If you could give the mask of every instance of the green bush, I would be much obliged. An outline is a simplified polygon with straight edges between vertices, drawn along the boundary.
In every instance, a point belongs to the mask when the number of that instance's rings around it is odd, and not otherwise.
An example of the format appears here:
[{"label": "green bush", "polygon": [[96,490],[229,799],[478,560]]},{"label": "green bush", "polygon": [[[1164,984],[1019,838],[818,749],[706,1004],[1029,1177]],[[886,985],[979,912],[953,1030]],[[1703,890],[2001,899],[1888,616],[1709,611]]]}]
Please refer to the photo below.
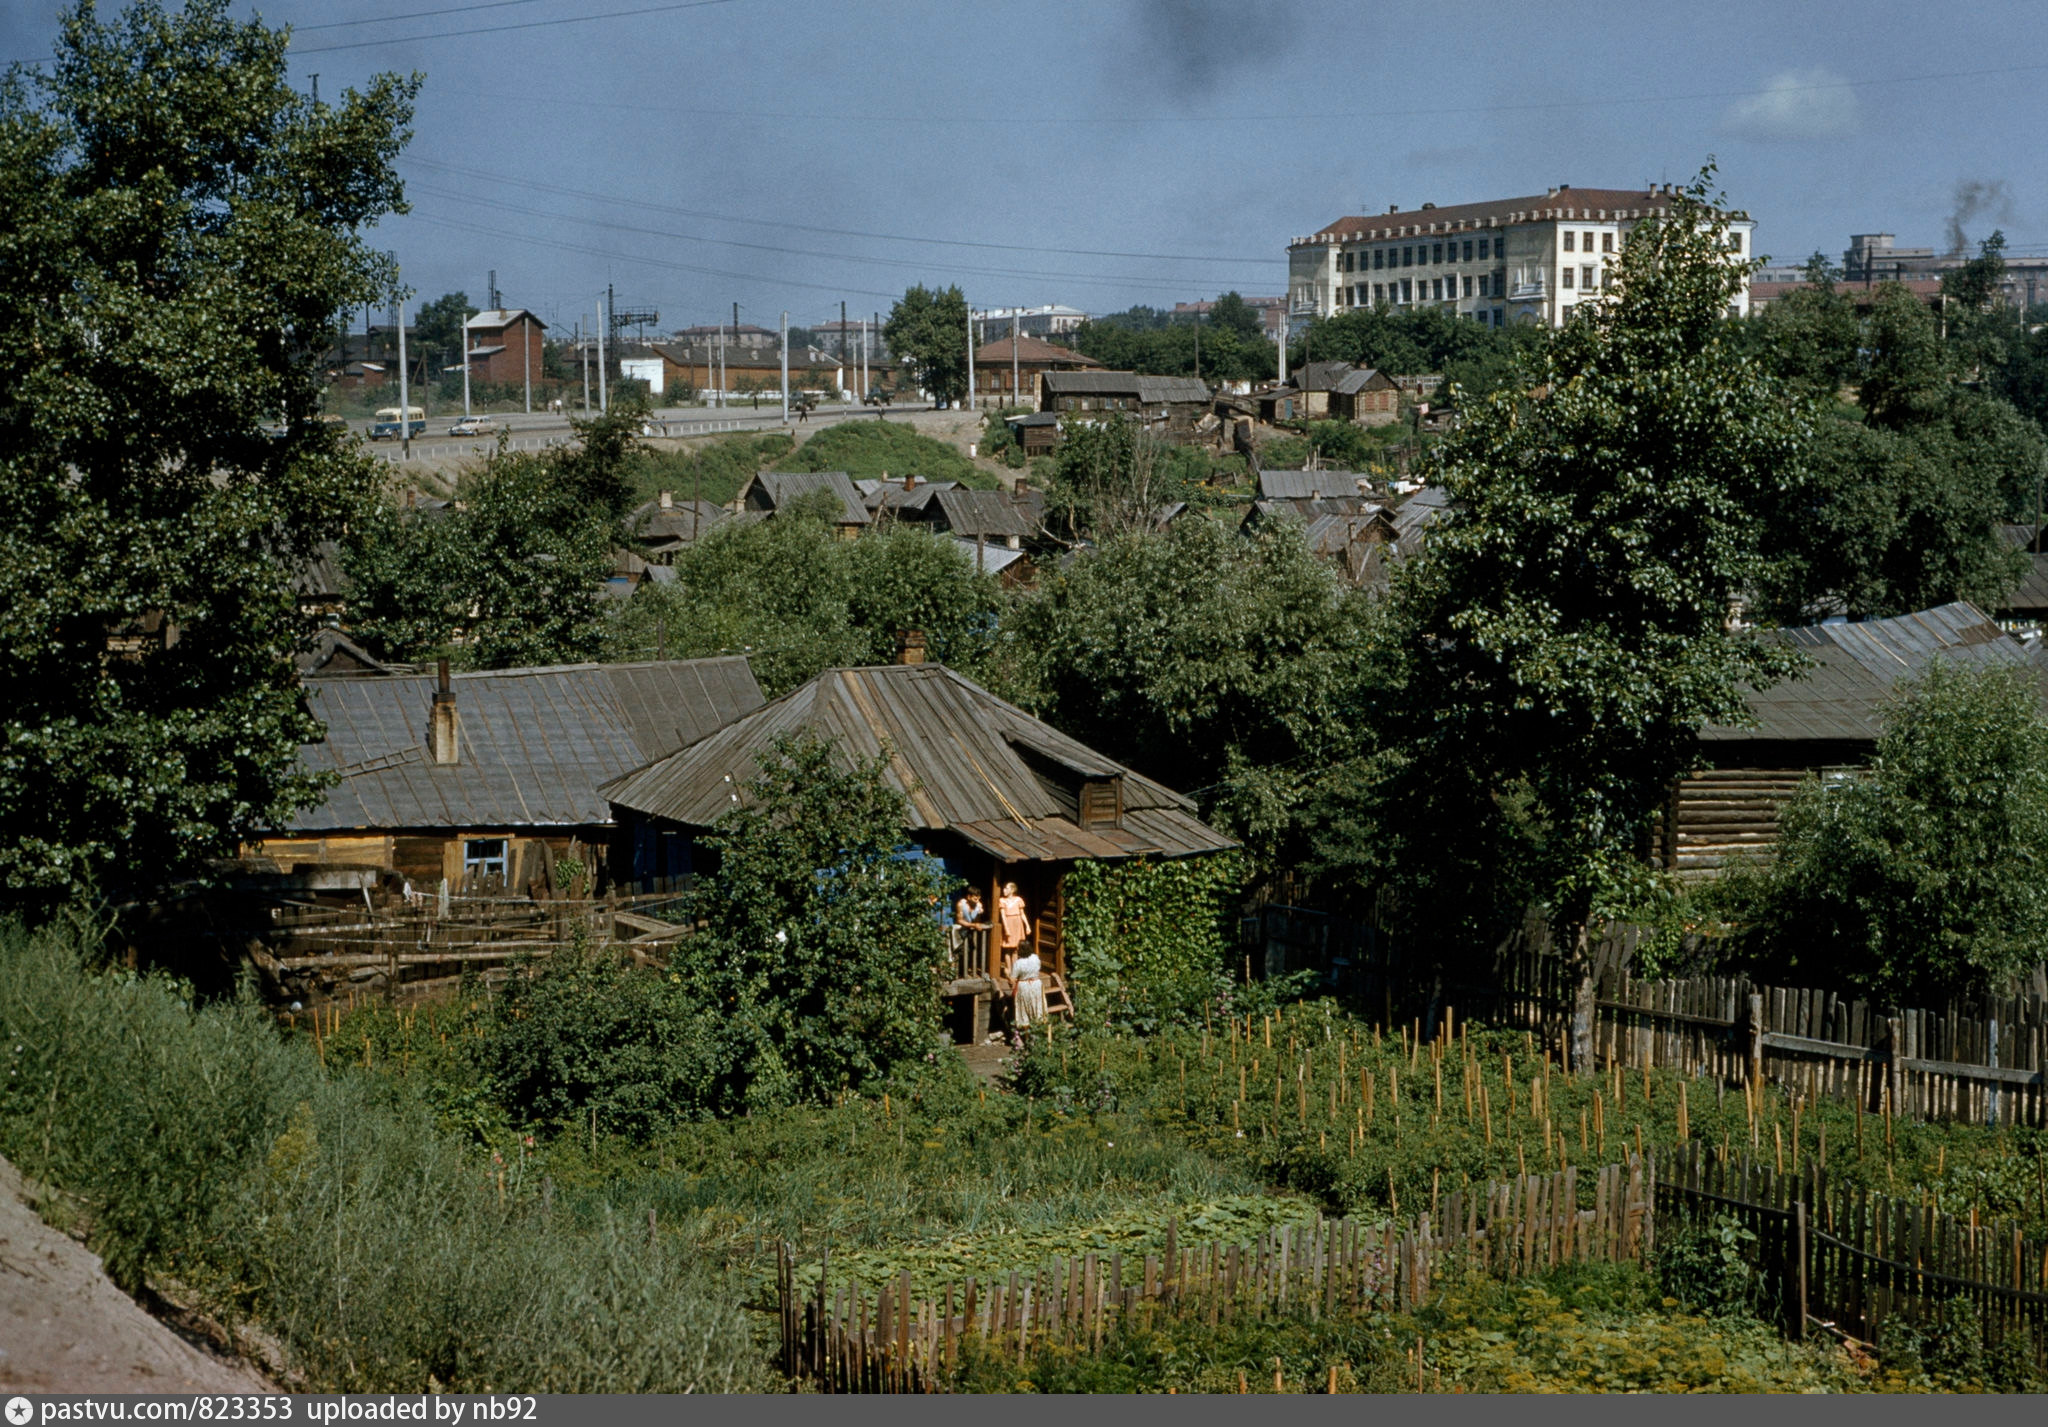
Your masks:
[{"label": "green bush", "polygon": [[973,489],[997,489],[997,478],[979,469],[961,450],[946,442],[920,433],[907,423],[884,420],[844,421],[819,430],[785,459],[776,462],[776,469],[792,471],[845,471],[852,479],[915,476],[922,480],[953,480]]},{"label": "green bush", "polygon": [[513,974],[483,1025],[476,1054],[497,1098],[518,1121],[559,1130],[593,1125],[600,1132],[640,1139],[705,1112],[705,1092],[719,1074],[715,1029],[707,1012],[684,995],[679,978],[635,966],[615,952],[561,954]]},{"label": "green bush", "polygon": [[1810,781],[1786,811],[1778,855],[1762,872],[1733,879],[1725,892],[1750,957],[1767,972],[1798,978],[1794,984],[1834,984],[1908,1006],[1952,995],[1996,991],[2039,961],[2048,933],[2048,758],[2048,733],[2032,678],[2010,670],[1963,671],[1937,664],[1898,692],[1868,771],[1843,781]]},{"label": "green bush", "polygon": [[1765,1280],[1755,1262],[1759,1238],[1732,1215],[1723,1215],[1668,1230],[1659,1237],[1656,1269],[1663,1291],[1695,1311],[1714,1316],[1758,1314],[1765,1308]]},{"label": "green bush", "polygon": [[0,1027],[10,1064],[0,1096],[0,1151],[77,1204],[95,1247],[124,1286],[174,1276],[217,1317],[260,1320],[311,1388],[334,1391],[729,1391],[762,1384],[765,1367],[728,1289],[674,1236],[593,1216],[586,1222],[559,1210],[529,1154],[469,1151],[441,1127],[412,1079],[343,1067],[341,1045],[291,1044],[250,1004],[194,1006],[185,987],[161,977],[90,972],[69,937],[0,924]]},{"label": "green bush", "polygon": [[1084,1025],[1113,1025],[1148,1031],[1168,1023],[1195,1019],[1222,994],[1228,981],[1224,963],[1235,898],[1245,877],[1241,861],[1234,853],[1215,857],[1159,862],[1143,860],[1114,865],[1091,861],[1078,862],[1066,880],[1066,939],[1077,992],[1076,1014]]}]

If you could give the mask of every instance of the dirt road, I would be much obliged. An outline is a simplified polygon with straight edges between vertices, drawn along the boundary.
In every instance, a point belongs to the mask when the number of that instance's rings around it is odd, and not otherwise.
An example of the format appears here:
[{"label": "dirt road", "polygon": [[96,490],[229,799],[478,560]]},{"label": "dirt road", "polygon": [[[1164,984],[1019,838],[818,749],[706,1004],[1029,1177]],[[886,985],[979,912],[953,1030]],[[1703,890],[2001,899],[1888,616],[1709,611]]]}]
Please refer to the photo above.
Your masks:
[{"label": "dirt road", "polygon": [[276,1391],[247,1368],[196,1348],[144,1311],[106,1277],[99,1259],[72,1239],[46,1225],[23,1199],[20,1179],[12,1165],[0,1159],[0,1392],[164,1392],[255,1393]]}]

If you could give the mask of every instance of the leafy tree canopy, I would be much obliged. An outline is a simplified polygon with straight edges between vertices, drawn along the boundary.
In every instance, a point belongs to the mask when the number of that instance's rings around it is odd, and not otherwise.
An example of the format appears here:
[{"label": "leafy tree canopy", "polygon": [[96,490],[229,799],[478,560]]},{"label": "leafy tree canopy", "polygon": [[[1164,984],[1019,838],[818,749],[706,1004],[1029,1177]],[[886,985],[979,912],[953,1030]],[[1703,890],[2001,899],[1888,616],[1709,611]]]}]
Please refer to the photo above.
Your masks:
[{"label": "leafy tree canopy", "polygon": [[607,642],[613,657],[635,659],[745,653],[764,688],[773,696],[796,686],[827,668],[887,662],[894,656],[897,631],[916,628],[925,634],[931,657],[973,675],[983,667],[992,644],[1000,595],[994,578],[976,574],[971,557],[951,540],[915,526],[892,526],[851,542],[838,539],[823,512],[797,510],[761,522],[723,524],[677,556],[673,584],[643,587],[613,618]]},{"label": "leafy tree canopy", "polygon": [[457,363],[461,361],[464,323],[478,312],[463,292],[451,292],[421,305],[412,319],[412,339],[419,350],[419,355]]},{"label": "leafy tree canopy", "polygon": [[957,285],[936,292],[919,285],[911,287],[893,306],[881,332],[888,351],[907,366],[918,384],[939,404],[962,400],[967,392],[967,353],[969,314],[966,300]]},{"label": "leafy tree canopy", "polygon": [[1709,197],[1710,167],[1679,197],[1669,220],[1639,223],[1618,260],[1612,299],[1584,306],[1543,355],[1543,395],[1501,394],[1473,407],[1443,449],[1441,480],[1454,503],[1423,556],[1397,573],[1379,723],[1394,731],[1378,780],[1410,905],[1465,905],[1463,849],[1493,845],[1516,815],[1532,824],[1536,875],[1565,945],[1573,945],[1596,908],[1635,891],[1637,839],[1692,755],[1695,730],[1704,722],[1740,722],[1744,689],[1772,682],[1794,666],[1788,651],[1728,627],[1729,604],[1759,573],[1760,511],[1791,473],[1802,431],[1776,382],[1737,350],[1724,315],[1744,274]]},{"label": "leafy tree canopy", "polygon": [[1020,696],[1060,729],[1195,798],[1219,825],[1246,841],[1268,872],[1299,843],[1297,811],[1330,761],[1349,752],[1356,735],[1353,689],[1366,645],[1367,599],[1310,552],[1290,526],[1245,539],[1217,522],[1190,516],[1162,534],[1130,533],[1112,539],[1046,579],[1039,596],[1022,604],[1005,627],[1005,649]]},{"label": "leafy tree canopy", "polygon": [[368,225],[404,206],[394,162],[407,137],[416,80],[381,75],[330,104],[315,104],[292,88],[284,32],[230,18],[225,0],[194,0],[178,14],[141,2],[106,22],[86,3],[66,11],[50,65],[13,68],[0,85],[0,268],[0,467],[9,497],[0,508],[0,825],[0,896],[47,903],[92,882],[135,886],[186,874],[318,798],[318,784],[297,771],[296,748],[316,731],[302,708],[292,659],[301,631],[290,584],[294,568],[373,486],[377,464],[341,446],[318,420],[321,370],[339,314],[389,298],[397,273],[363,238]]},{"label": "leafy tree canopy", "polygon": [[2048,932],[2048,883],[2040,874],[2048,858],[2048,733],[2034,680],[2009,670],[1958,670],[1938,663],[1902,691],[1888,713],[1873,763],[1864,774],[1841,782],[1810,782],[1787,811],[1778,856],[1761,874],[1734,877],[1723,890],[1752,958],[1772,971],[1851,986],[1894,1004],[1928,1004],[1948,995],[1993,992],[2038,963]]},{"label": "leafy tree canopy", "polygon": [[787,457],[776,462],[774,469],[792,471],[844,471],[854,479],[915,476],[922,480],[953,480],[975,489],[995,489],[998,483],[995,477],[979,469],[957,446],[919,432],[906,422],[879,420],[841,423],[821,429]]},{"label": "leafy tree canopy", "polygon": [[721,1114],[877,1089],[894,1071],[940,1047],[940,979],[946,949],[936,907],[952,889],[933,863],[904,854],[905,805],[883,778],[889,755],[850,763],[829,743],[801,735],[782,738],[707,843],[715,864],[689,899],[689,914],[697,926],[676,966],[695,1001],[719,1017],[720,1070],[706,1097]]}]

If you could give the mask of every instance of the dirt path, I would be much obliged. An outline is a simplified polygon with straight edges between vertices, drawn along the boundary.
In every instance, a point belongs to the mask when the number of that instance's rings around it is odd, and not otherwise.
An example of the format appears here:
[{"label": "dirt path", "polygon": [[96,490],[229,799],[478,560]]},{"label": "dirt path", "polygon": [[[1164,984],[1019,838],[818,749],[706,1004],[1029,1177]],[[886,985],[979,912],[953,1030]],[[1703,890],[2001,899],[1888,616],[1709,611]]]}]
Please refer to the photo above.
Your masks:
[{"label": "dirt path", "polygon": [[21,1180],[12,1165],[0,1159],[0,1390],[59,1392],[271,1392],[276,1390],[244,1366],[199,1350],[152,1317],[111,1283],[94,1254],[43,1222],[23,1198]]}]

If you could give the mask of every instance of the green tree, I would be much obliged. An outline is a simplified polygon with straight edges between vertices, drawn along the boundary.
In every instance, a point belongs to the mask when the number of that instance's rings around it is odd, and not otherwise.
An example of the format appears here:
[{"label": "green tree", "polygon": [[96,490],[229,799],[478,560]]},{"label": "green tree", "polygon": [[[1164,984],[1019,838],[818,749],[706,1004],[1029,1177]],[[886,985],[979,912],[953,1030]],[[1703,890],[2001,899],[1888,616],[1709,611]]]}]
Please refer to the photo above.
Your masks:
[{"label": "green tree", "polygon": [[[463,292],[451,292],[421,305],[413,318],[412,338],[420,357],[432,360],[436,366],[462,363],[464,323],[478,312]],[[543,368],[546,374],[546,355],[544,351]]]},{"label": "green tree", "polygon": [[1118,535],[1059,571],[1005,624],[1004,643],[1019,694],[1056,727],[1195,798],[1217,824],[1246,842],[1269,874],[1301,845],[1300,808],[1329,766],[1352,753],[1356,732],[1350,715],[1366,642],[1367,597],[1347,586],[1288,526],[1245,539],[1219,523],[1190,517],[1160,533]]},{"label": "green tree", "polygon": [[1868,770],[1854,777],[1808,783],[1787,811],[1777,858],[1759,875],[1735,878],[1729,890],[1751,955],[1770,970],[1847,986],[1896,1005],[1925,1005],[1943,996],[2001,991],[2014,976],[2038,964],[2048,935],[2048,783],[2048,735],[2035,682],[2014,670],[1960,670],[1939,663],[1899,692]]},{"label": "green tree", "polygon": [[89,884],[142,886],[188,874],[319,796],[295,754],[316,729],[303,710],[291,657],[303,631],[290,587],[293,569],[374,486],[378,466],[340,443],[318,420],[321,370],[339,314],[389,298],[396,269],[363,240],[369,225],[404,206],[394,162],[406,138],[417,81],[385,76],[318,106],[292,87],[285,32],[231,19],[225,0],[194,0],[175,16],[144,2],[105,22],[86,4],[66,11],[50,65],[12,68],[0,85],[0,424],[0,729],[0,896],[42,904]]},{"label": "green tree", "polygon": [[1861,327],[1850,299],[1835,286],[1839,273],[1816,251],[1805,264],[1805,285],[1768,304],[1752,321],[1778,375],[1797,392],[1831,404],[1843,388],[1854,384],[1860,375]]},{"label": "green tree", "polygon": [[1920,299],[1897,282],[1880,283],[1865,334],[1865,368],[1859,401],[1871,423],[1896,430],[1938,419],[1947,409],[1953,365],[1937,319]]},{"label": "green tree", "polygon": [[697,929],[676,965],[694,999],[718,1017],[722,1067],[710,1097],[722,1114],[880,1089],[893,1073],[941,1045],[940,986],[946,948],[936,909],[951,889],[933,863],[904,854],[905,804],[883,778],[889,755],[857,761],[812,736],[782,737],[707,842],[714,863],[688,901]]},{"label": "green tree", "polygon": [[1453,502],[1423,557],[1401,567],[1394,588],[1384,725],[1398,731],[1378,772],[1407,906],[1423,916],[1473,899],[1443,876],[1465,869],[1466,849],[1500,843],[1518,818],[1535,830],[1524,838],[1561,942],[1580,954],[1574,1060],[1589,1066],[1591,981],[1584,961],[1585,931],[1595,914],[1639,892],[1638,844],[1674,780],[1689,766],[1699,725],[1743,719],[1743,690],[1781,678],[1795,663],[1788,650],[1729,628],[1728,609],[1759,572],[1760,508],[1789,473],[1801,434],[1777,384],[1736,350],[1725,314],[1746,270],[1727,250],[1725,224],[1708,200],[1709,167],[1675,202],[1671,218],[1638,224],[1618,261],[1613,296],[1558,333],[1543,360],[1544,395],[1501,394],[1472,409],[1443,449],[1441,480]]},{"label": "green tree", "polygon": [[1998,523],[2006,516],[2007,498],[1995,473],[1982,468],[1995,445],[1965,443],[1943,425],[1905,433],[1821,414],[1813,420],[1813,439],[1800,457],[1805,478],[1770,503],[1764,547],[1770,558],[1754,585],[1757,613],[1771,621],[1799,625],[1837,614],[1860,618],[1896,615],[1962,599],[1991,610],[2000,606],[2024,567],[2024,557],[2004,539]]},{"label": "green tree", "polygon": [[770,695],[786,692],[827,668],[886,662],[893,657],[898,630],[921,629],[932,658],[976,677],[982,670],[993,642],[1001,596],[994,578],[976,574],[970,556],[949,539],[912,526],[893,526],[851,542],[838,539],[827,520],[830,510],[786,511],[767,521],[723,524],[677,556],[674,584],[644,587],[613,617],[607,644],[614,658],[691,657],[743,652]]},{"label": "green tree", "polygon": [[919,285],[911,287],[895,304],[881,331],[887,350],[909,369],[916,381],[940,406],[959,401],[967,395],[967,353],[969,314],[966,300],[957,285],[936,292]]},{"label": "green tree", "polygon": [[1247,304],[1238,292],[1232,290],[1221,295],[1215,302],[1210,313],[1210,328],[1217,332],[1230,332],[1247,342],[1263,341],[1264,329],[1259,313]]},{"label": "green tree", "polygon": [[636,411],[617,406],[606,416],[574,423],[580,444],[542,453],[498,451],[459,481],[455,506],[428,513],[385,506],[367,512],[352,525],[342,544],[343,563],[352,581],[350,617],[354,635],[381,657],[410,661],[446,653],[475,668],[498,668],[574,662],[598,658],[606,631],[597,591],[612,572],[613,553],[621,538],[618,514],[630,498],[638,450]]},{"label": "green tree", "polygon": [[1078,538],[1105,539],[1151,527],[1163,507],[1188,499],[1189,491],[1179,465],[1162,459],[1166,448],[1158,437],[1133,420],[1111,413],[1099,415],[1071,415],[1061,420],[1061,441],[1054,453],[1054,477],[1047,501],[1048,512]]}]

